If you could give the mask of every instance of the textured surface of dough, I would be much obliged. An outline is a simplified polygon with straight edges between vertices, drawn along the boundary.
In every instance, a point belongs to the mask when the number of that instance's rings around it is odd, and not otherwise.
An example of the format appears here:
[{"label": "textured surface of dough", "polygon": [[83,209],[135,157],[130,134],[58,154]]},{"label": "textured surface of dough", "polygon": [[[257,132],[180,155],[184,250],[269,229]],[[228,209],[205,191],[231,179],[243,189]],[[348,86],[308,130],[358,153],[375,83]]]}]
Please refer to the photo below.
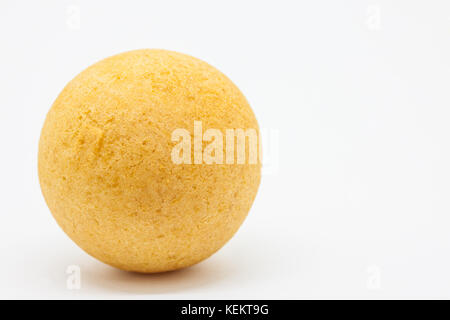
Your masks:
[{"label": "textured surface of dough", "polygon": [[171,150],[176,143],[171,141],[171,133],[178,128],[186,128],[192,135],[194,120],[202,121],[203,132],[210,127],[224,131],[229,128],[258,128],[255,117],[244,96],[228,78],[205,62],[183,54],[162,50],[135,50],[105,59],[84,70],[67,85],[55,101],[46,118],[39,143],[39,177],[44,197],[54,217],[65,232],[87,253],[108,264],[126,270],[142,272],[162,272],[187,267],[208,257],[223,246],[235,233],[245,218],[255,197],[260,181],[260,165],[174,164],[171,159]]}]

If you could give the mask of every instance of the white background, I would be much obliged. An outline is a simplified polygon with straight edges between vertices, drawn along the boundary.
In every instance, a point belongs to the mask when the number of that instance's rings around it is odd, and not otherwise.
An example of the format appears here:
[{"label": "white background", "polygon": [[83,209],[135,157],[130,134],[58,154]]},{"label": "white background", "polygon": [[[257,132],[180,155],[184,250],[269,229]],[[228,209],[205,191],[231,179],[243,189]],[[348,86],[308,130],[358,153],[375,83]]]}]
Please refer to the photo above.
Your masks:
[{"label": "white background", "polygon": [[[443,1],[240,1],[11,1],[0,3],[0,100],[1,191],[0,246],[0,298],[64,298],[223,299],[378,298],[450,298],[450,125],[450,2]],[[87,66],[110,55],[138,48],[163,48],[183,52],[205,60],[229,76],[248,98],[262,127],[278,132],[278,171],[264,175],[257,198],[248,218],[234,238],[219,252],[203,263],[183,271],[147,276],[118,271],[95,260],[83,252],[60,230],[47,208],[41,195],[37,175],[37,155],[39,135],[47,111],[66,83]],[[72,265],[80,266],[82,287],[78,290],[67,289],[67,268]]]}]

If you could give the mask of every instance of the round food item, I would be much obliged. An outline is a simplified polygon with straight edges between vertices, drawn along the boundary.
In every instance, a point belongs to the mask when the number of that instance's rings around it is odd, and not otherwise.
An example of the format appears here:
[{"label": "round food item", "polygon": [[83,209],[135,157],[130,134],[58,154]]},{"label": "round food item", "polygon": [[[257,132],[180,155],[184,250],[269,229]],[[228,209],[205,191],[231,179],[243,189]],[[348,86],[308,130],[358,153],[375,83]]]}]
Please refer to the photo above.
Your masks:
[{"label": "round food item", "polygon": [[[246,99],[236,86],[223,74],[205,62],[187,55],[171,51],[146,49],[122,53],[105,59],[89,67],[70,81],[57,98],[49,112],[42,130],[39,146],[38,166],[41,188],[48,206],[57,222],[72,240],[90,255],[112,266],[125,270],[148,273],[168,271],[188,267],[205,259],[222,247],[236,232],[246,217],[255,198],[260,181],[261,165],[251,161],[251,133],[243,137],[247,144],[241,149],[239,145],[239,135],[229,139],[226,130],[243,133],[259,132],[257,121]],[[239,161],[238,150],[244,150],[245,162]],[[237,141],[233,149],[228,147],[230,141]]]}]

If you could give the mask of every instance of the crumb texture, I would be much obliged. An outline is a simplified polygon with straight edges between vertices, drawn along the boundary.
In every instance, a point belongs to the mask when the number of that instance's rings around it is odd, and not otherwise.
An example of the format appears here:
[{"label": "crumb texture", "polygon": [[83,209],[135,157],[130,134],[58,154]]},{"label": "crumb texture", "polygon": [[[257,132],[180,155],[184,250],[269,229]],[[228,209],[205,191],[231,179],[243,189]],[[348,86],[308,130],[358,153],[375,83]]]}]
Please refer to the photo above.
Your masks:
[{"label": "crumb texture", "polygon": [[190,56],[170,51],[145,49],[123,53],[103,60],[89,67],[70,81],[57,98],[48,114],[42,130],[39,146],[39,175],[42,191],[49,208],[57,222],[73,241],[89,254],[106,263],[121,269],[140,272],[162,272],[190,266],[210,256],[224,245],[240,227],[254,201],[260,180],[260,164],[173,164],[170,153],[176,143],[171,140],[172,132],[178,128],[185,128],[193,134],[193,121],[202,121],[203,132],[209,128],[219,129],[223,132],[230,128],[259,129],[255,117],[247,101],[239,90],[225,75],[206,63]]}]

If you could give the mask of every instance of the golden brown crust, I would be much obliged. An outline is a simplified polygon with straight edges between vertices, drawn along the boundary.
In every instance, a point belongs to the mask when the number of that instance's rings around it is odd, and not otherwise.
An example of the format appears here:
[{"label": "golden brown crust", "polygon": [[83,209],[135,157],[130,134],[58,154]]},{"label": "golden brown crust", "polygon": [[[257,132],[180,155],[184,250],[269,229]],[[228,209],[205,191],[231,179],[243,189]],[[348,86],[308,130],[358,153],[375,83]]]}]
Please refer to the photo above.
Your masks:
[{"label": "golden brown crust", "polygon": [[253,128],[258,130],[256,119],[244,96],[228,78],[205,62],[183,54],[162,50],[136,50],[111,57],[94,64],[74,78],[59,95],[48,114],[42,131],[39,148],[39,174],[42,191],[52,214],[65,232],[84,250],[101,261],[122,269],[143,272],[161,272],[186,267],[205,259],[223,246],[235,233],[245,218],[255,197],[260,181],[260,165],[215,165],[174,164],[171,159],[172,142],[171,135],[176,128],[185,128],[192,133],[194,120],[201,120],[204,129]]}]

